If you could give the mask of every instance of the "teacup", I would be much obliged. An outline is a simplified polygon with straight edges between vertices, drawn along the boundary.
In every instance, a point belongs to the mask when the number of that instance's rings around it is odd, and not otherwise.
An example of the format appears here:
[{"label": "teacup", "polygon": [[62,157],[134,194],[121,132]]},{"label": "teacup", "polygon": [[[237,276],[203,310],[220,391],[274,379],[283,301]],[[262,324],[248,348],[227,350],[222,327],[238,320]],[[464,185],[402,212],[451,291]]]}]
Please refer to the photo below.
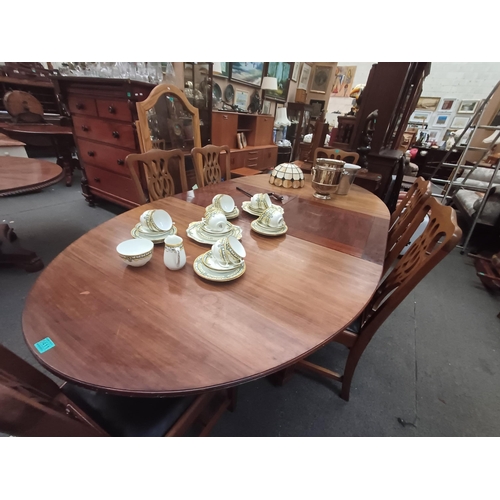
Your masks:
[{"label": "teacup", "polygon": [[258,211],[262,211],[270,207],[271,207],[272,203],[270,198],[268,194],[266,193],[259,193],[252,196],[250,204],[251,208]]},{"label": "teacup", "polygon": [[218,209],[214,209],[206,212],[204,218],[203,216],[203,221],[204,225],[208,227],[211,231],[216,232],[224,232],[227,228],[227,219],[223,211]]},{"label": "teacup", "polygon": [[258,220],[261,225],[270,227],[276,229],[284,226],[283,210],[279,207],[272,206],[264,211],[260,216]]},{"label": "teacup", "polygon": [[145,265],[152,257],[154,245],[152,241],[141,239],[130,239],[119,244],[116,249],[121,258],[129,265],[135,267],[139,267]]},{"label": "teacup", "polygon": [[230,214],[235,209],[235,203],[232,197],[228,195],[224,194],[217,194],[212,201],[214,208],[221,210],[226,214]]},{"label": "teacup", "polygon": [[223,267],[231,268],[241,264],[246,256],[246,252],[242,244],[233,236],[228,236],[218,240],[212,247],[212,255],[216,262]]},{"label": "teacup", "polygon": [[168,213],[164,210],[160,210],[152,209],[153,210],[148,210],[143,213],[140,218],[141,225],[143,226],[146,231],[159,232],[166,232],[171,229],[173,224],[172,219]]}]

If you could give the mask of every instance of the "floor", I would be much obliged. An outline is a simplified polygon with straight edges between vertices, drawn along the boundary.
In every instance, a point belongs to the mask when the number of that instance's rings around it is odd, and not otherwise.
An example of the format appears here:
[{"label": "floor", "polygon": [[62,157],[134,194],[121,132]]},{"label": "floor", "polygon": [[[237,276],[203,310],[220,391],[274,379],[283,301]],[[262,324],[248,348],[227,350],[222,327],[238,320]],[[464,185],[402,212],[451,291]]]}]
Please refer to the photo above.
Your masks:
[{"label": "floor", "polygon": [[[481,285],[470,259],[455,250],[421,282],[379,330],[361,360],[354,379],[350,403],[339,399],[337,385],[333,382],[297,374],[284,387],[275,387],[266,378],[240,387],[236,412],[223,415],[213,431],[214,436],[500,436],[500,371],[499,367],[500,347],[500,300]],[[92,228],[122,212],[121,208],[104,203],[94,208],[88,207],[81,194],[78,176],[71,189],[61,183],[36,193],[0,199],[0,222],[5,221],[14,227],[25,247],[36,251],[46,264],[72,242]],[[24,301],[39,273],[30,274],[20,269],[0,269],[0,342],[31,363],[36,365],[23,340],[21,321]],[[335,369],[345,358],[345,348],[331,344],[314,355],[313,359]]]}]

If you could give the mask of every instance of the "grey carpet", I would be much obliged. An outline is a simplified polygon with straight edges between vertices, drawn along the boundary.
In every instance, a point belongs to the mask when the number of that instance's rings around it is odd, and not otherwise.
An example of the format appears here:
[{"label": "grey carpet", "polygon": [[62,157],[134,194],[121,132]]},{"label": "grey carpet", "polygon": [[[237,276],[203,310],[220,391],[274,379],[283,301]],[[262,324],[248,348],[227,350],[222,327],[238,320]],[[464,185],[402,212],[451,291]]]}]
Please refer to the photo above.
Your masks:
[{"label": "grey carpet", "polygon": [[[233,413],[226,413],[215,426],[212,436],[500,436],[500,395],[499,388],[500,321],[496,316],[500,310],[500,301],[480,284],[470,259],[456,250],[424,279],[379,330],[361,360],[354,378],[350,403],[339,399],[337,383],[297,373],[284,387],[275,387],[266,378],[239,387],[237,410]],[[3,219],[14,227],[25,247],[36,250],[46,264],[72,242],[89,230],[124,211],[111,204],[101,203],[98,207],[89,208],[82,197],[77,174],[73,187],[68,188],[62,183],[38,193],[0,199],[0,223]],[[41,369],[28,351],[22,336],[21,317],[25,298],[39,273],[30,274],[18,269],[0,269],[0,343]],[[313,355],[312,359],[334,369],[341,368],[347,351],[341,346],[332,344]],[[403,427],[398,418],[409,424]]]}]

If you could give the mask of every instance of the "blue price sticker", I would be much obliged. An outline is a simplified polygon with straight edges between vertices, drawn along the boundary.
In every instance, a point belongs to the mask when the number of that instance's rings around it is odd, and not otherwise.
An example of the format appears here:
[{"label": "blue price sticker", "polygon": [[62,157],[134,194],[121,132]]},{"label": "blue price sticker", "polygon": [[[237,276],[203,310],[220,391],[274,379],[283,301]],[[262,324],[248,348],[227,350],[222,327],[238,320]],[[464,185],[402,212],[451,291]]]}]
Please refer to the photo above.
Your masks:
[{"label": "blue price sticker", "polygon": [[48,337],[46,337],[46,338],[34,344],[34,347],[40,352],[38,353],[43,353],[52,348],[56,346],[55,345],[53,341]]}]

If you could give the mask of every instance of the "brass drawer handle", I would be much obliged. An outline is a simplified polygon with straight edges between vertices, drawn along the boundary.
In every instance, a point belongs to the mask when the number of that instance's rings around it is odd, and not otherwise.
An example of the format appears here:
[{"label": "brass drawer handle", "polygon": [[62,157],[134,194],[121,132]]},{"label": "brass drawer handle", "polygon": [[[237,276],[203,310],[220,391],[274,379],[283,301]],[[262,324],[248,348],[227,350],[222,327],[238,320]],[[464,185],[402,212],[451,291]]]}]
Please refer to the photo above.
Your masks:
[{"label": "brass drawer handle", "polygon": [[95,156],[95,152],[93,151],[88,151],[87,154],[92,157]]},{"label": "brass drawer handle", "polygon": [[112,134],[114,138],[119,138],[120,136],[119,132],[117,131],[113,131]]},{"label": "brass drawer handle", "polygon": [[108,108],[109,113],[114,114],[115,112],[115,110],[114,106],[110,105]]},{"label": "brass drawer handle", "polygon": [[96,177],[94,177],[94,181],[96,182],[100,182],[100,178]]},{"label": "brass drawer handle", "polygon": [[85,109],[85,105],[82,103],[76,103],[75,107],[76,107],[77,110],[80,110]]},{"label": "brass drawer handle", "polygon": [[222,115],[223,117],[223,119],[227,120],[228,118],[228,116],[226,115]]},{"label": "brass drawer handle", "polygon": [[87,132],[89,129],[89,127],[85,125],[82,125],[81,129],[85,132]]},{"label": "brass drawer handle", "polygon": [[118,159],[117,162],[118,165],[124,165],[124,160],[122,159]]}]

